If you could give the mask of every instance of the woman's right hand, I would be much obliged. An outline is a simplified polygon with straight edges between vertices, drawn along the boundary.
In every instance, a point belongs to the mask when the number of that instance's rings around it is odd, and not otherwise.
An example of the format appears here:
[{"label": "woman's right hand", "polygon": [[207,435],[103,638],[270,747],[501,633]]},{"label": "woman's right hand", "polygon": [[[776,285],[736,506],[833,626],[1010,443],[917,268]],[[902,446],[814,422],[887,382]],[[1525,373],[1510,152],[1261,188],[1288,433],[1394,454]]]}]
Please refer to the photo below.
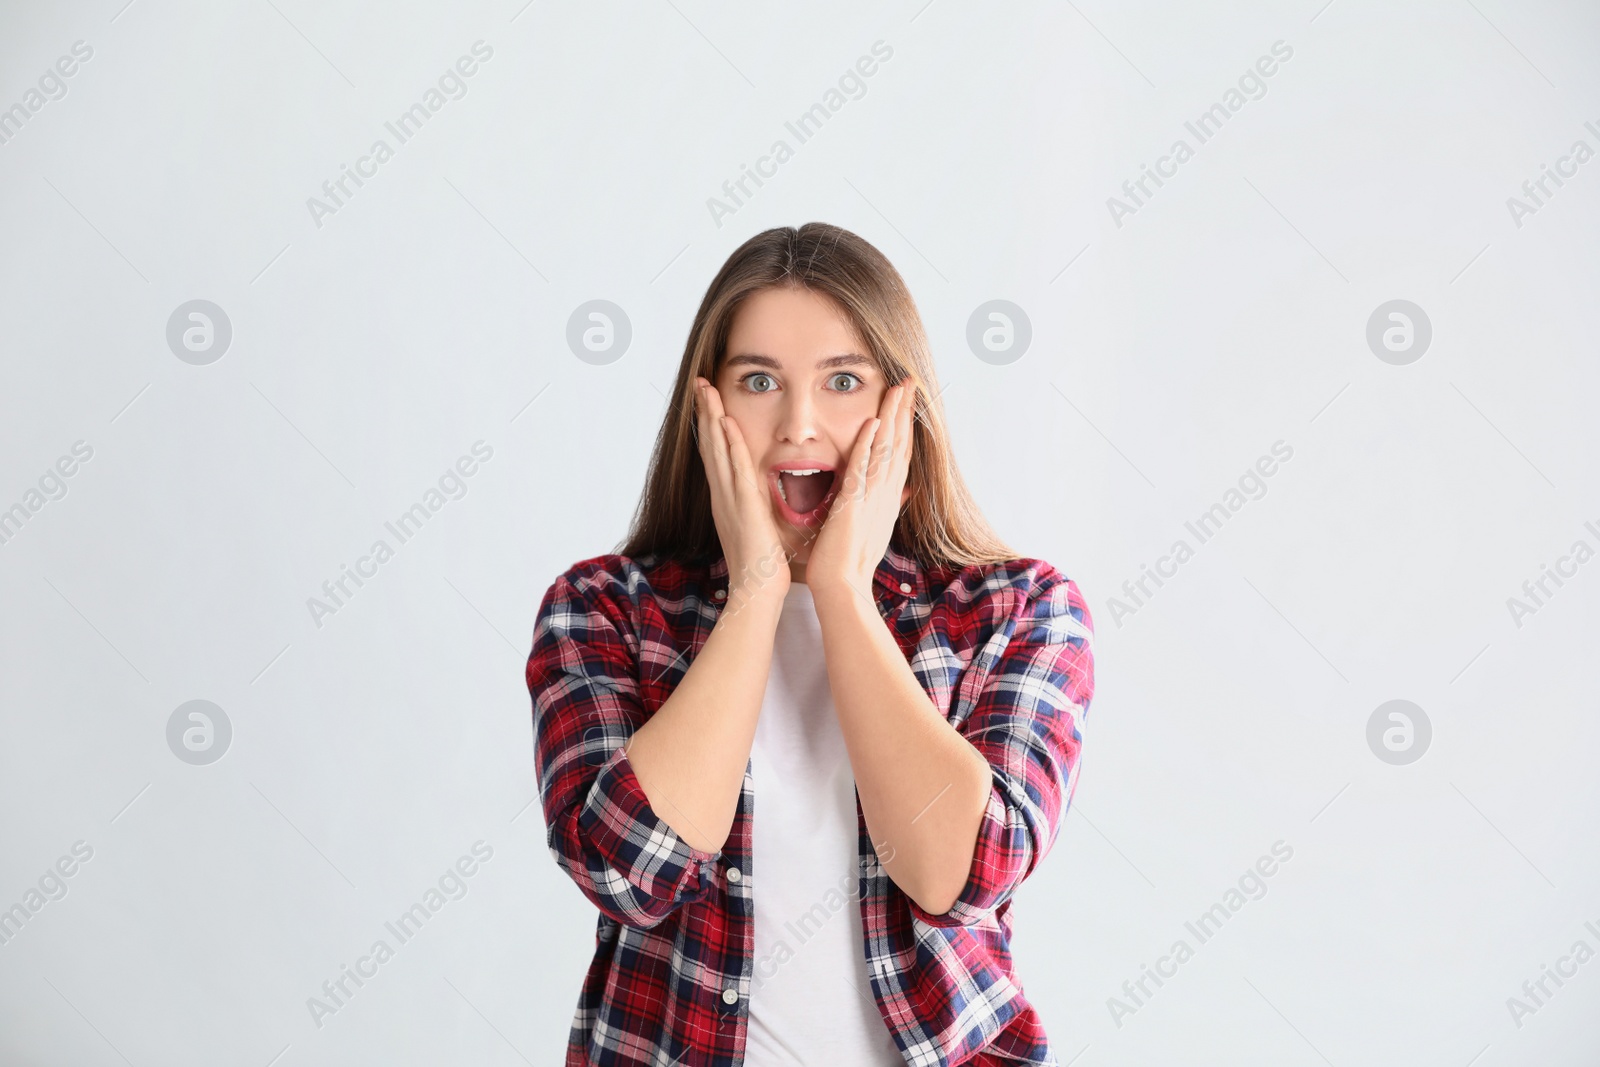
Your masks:
[{"label": "woman's right hand", "polygon": [[789,558],[779,535],[770,500],[770,492],[760,471],[756,471],[736,420],[725,414],[718,390],[703,377],[695,377],[698,446],[709,483],[714,521],[728,566],[729,593],[727,605],[742,604],[752,597],[784,597],[791,581]]}]

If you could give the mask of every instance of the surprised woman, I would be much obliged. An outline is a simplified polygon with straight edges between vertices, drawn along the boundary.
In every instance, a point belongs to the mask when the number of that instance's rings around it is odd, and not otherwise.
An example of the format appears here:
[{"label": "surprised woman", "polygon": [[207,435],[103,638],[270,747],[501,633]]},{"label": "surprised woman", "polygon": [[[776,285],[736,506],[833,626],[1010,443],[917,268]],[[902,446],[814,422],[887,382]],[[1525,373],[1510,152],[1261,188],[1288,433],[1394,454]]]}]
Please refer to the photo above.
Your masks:
[{"label": "surprised woman", "polygon": [[539,611],[525,677],[532,699],[536,772],[551,855],[599,911],[594,958],[582,983],[565,1064],[711,1067],[1056,1064],[1042,1021],[1011,961],[1011,896],[1053,846],[1077,782],[1084,720],[1093,694],[1092,621],[1077,585],[1046,561],[1017,556],[986,524],[959,475],[944,426],[932,356],[916,307],[899,273],[873,245],[837,226],[815,223],[760,232],[732,253],[709,287],[691,329],[631,532],[617,552],[576,562],[549,587]]}]

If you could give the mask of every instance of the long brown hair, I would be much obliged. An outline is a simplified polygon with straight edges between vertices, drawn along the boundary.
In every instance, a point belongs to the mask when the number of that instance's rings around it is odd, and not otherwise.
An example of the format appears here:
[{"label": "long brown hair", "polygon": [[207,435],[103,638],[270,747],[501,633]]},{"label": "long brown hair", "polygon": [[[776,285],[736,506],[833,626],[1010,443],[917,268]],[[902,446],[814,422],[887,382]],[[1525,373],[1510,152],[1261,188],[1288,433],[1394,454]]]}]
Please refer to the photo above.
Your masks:
[{"label": "long brown hair", "polygon": [[696,438],[691,389],[697,375],[715,382],[734,315],[746,297],[759,290],[782,286],[808,289],[828,296],[848,315],[891,387],[913,375],[919,383],[913,422],[913,452],[907,480],[911,493],[897,520],[890,544],[926,568],[1003,562],[1019,558],[984,519],[960,475],[947,436],[931,352],[917,308],[900,274],[878,249],[854,233],[827,223],[811,222],[802,226],[773,228],[753,236],[732,253],[708,287],[689,333],[666,416],[657,437],[645,487],[627,538],[615,551],[630,557],[653,555],[688,562],[722,555],[710,504],[710,491]]}]

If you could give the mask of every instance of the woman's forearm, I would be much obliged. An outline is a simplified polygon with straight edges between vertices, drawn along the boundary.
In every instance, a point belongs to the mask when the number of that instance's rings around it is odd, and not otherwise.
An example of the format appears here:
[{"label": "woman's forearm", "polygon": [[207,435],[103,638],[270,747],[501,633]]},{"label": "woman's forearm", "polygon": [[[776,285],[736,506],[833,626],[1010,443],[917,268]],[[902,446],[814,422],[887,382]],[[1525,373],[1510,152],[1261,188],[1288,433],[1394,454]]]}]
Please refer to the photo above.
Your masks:
[{"label": "woman's forearm", "polygon": [[930,913],[941,914],[956,901],[966,881],[993,778],[986,760],[935,708],[869,597],[849,587],[813,588],[822,630],[830,684],[868,830],[889,878]]},{"label": "woman's forearm", "polygon": [[783,595],[758,594],[726,608],[672,694],[643,726],[636,730],[627,745],[628,758],[653,809],[688,845],[709,852],[719,851],[726,841],[734,820],[771,665],[777,623],[783,604]]}]

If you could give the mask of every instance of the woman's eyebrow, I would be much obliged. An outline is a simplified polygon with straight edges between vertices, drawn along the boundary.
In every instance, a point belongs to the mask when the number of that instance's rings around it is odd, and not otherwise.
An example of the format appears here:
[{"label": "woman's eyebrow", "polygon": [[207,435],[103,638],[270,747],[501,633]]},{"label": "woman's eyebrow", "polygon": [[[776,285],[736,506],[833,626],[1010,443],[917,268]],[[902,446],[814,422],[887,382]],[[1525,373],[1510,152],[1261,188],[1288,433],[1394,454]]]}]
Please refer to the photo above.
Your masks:
[{"label": "woman's eyebrow", "polygon": [[[872,359],[857,353],[849,353],[827,357],[817,362],[816,369],[828,369],[847,366],[864,366],[871,367],[876,365]],[[782,369],[779,361],[769,356],[744,353],[728,357],[725,362],[725,366],[745,365],[761,367],[774,370]]]},{"label": "woman's eyebrow", "polygon": [[855,353],[848,353],[829,357],[818,362],[817,367],[821,369],[850,366],[863,366],[872,367],[876,365],[874,361],[863,355]]}]

